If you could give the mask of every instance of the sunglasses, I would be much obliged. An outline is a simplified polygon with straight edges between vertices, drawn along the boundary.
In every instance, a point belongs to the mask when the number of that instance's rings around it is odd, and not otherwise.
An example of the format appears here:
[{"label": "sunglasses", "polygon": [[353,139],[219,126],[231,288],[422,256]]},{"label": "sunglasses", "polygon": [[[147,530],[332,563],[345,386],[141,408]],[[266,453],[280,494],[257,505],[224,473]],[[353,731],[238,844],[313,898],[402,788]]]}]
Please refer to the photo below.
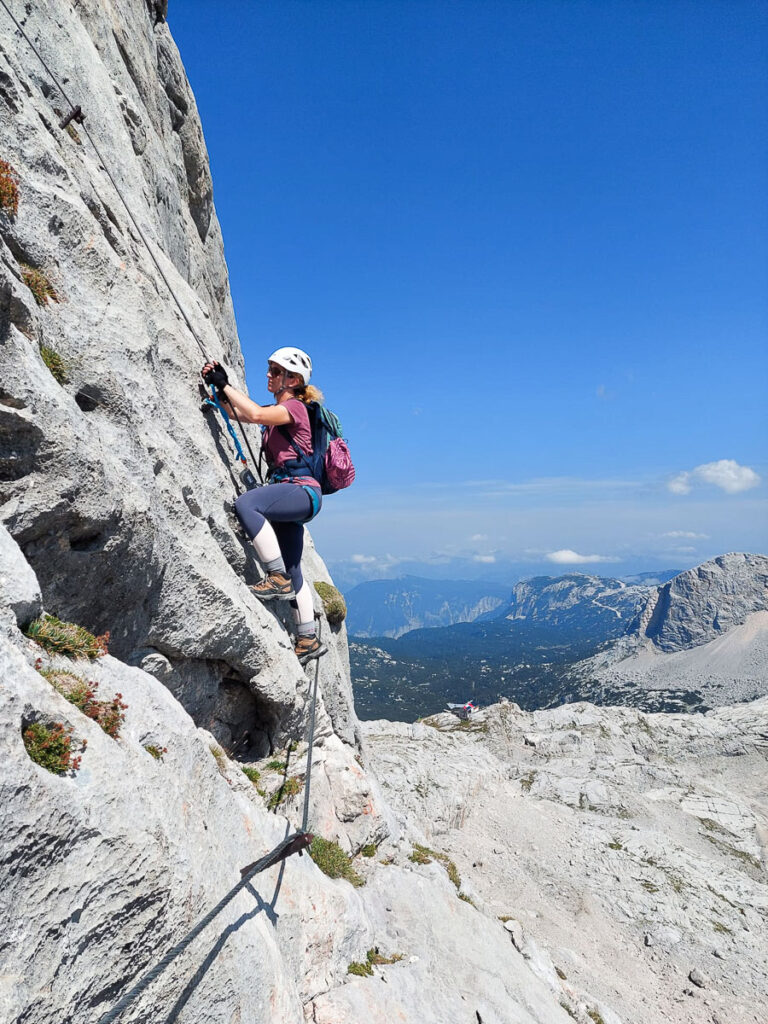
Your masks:
[{"label": "sunglasses", "polygon": [[281,374],[281,373],[285,372],[284,368],[272,363],[268,363],[268,374],[272,376],[276,376]]}]

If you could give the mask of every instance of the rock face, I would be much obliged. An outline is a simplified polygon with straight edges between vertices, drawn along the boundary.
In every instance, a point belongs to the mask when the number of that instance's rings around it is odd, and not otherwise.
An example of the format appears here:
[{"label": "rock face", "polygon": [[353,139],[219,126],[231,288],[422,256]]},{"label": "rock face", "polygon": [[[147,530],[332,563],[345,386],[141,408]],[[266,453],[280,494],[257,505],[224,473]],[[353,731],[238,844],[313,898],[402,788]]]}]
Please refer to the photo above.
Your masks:
[{"label": "rock face", "polygon": [[[292,654],[290,639],[247,589],[259,576],[253,554],[232,514],[233,501],[242,487],[233,467],[232,443],[215,414],[201,412],[198,371],[203,358],[82,127],[57,128],[64,101],[4,11],[0,13],[0,151],[18,176],[18,213],[0,212],[0,329],[6,364],[0,395],[0,516],[37,574],[46,606],[100,634],[109,630],[114,654],[155,674],[226,747],[259,756],[292,735],[302,718],[304,675]],[[15,12],[68,93],[85,110],[87,127],[208,353],[230,367],[241,387],[244,377],[205,145],[196,106],[171,34],[144,2],[44,0]],[[334,656],[323,663],[322,688],[336,734],[354,746],[356,729],[342,628],[334,637]],[[39,306],[24,279],[30,266],[46,276],[58,297]],[[311,544],[306,564],[310,580],[329,578]],[[48,369],[51,351],[62,359],[66,378],[62,384]]]},{"label": "rock face", "polygon": [[666,652],[679,651],[709,642],[735,626],[743,624],[751,613],[768,611],[768,556],[731,552],[681,573],[659,588],[643,612],[638,632],[651,639],[657,648]]},{"label": "rock face", "polygon": [[704,708],[757,698],[767,693],[768,669],[768,557],[754,554],[726,554],[682,573],[655,590],[644,607],[633,630],[605,650],[576,666],[573,674],[583,695],[611,703],[632,703],[652,709]]},{"label": "rock face", "polygon": [[386,797],[405,819],[422,822],[426,844],[454,860],[464,890],[488,918],[502,916],[520,955],[579,1020],[591,1019],[700,1024],[730,1021],[757,1024],[768,1016],[763,957],[768,941],[768,806],[764,783],[768,750],[768,699],[698,715],[646,715],[636,710],[577,704],[529,714],[510,703],[488,707],[466,724],[445,713],[417,725],[379,721],[362,723],[371,761],[383,782]]},{"label": "rock face", "polygon": [[[170,692],[153,676],[108,655],[92,662],[52,656],[19,632],[13,610],[25,588],[23,555],[7,536],[2,548],[4,579],[21,579],[0,610],[0,840],[0,917],[0,1019],[17,1024],[89,1024],[100,1019],[240,881],[240,869],[270,851],[301,820],[301,792],[268,809],[283,770],[258,761],[261,776],[254,785],[205,730],[199,729]],[[345,764],[342,746],[322,708],[312,772],[310,828],[355,850],[365,838],[373,845],[353,861],[361,887],[325,876],[308,857],[296,857],[255,877],[119,1017],[134,1022],[165,1020],[194,1024],[212,1021],[247,1021],[251,1024],[350,1024],[418,1019],[429,1024],[478,1019],[499,1024],[567,1024],[569,1018],[546,982],[519,956],[503,926],[460,900],[443,867],[417,865],[409,859],[417,833],[403,831],[382,799],[374,776],[355,761]],[[119,738],[112,738],[55,690],[43,671],[74,672],[98,685],[101,700],[120,693],[127,708]],[[26,753],[22,733],[34,722],[68,727],[82,763],[59,776],[36,764]],[[304,782],[306,747],[285,751],[288,777]]]}]

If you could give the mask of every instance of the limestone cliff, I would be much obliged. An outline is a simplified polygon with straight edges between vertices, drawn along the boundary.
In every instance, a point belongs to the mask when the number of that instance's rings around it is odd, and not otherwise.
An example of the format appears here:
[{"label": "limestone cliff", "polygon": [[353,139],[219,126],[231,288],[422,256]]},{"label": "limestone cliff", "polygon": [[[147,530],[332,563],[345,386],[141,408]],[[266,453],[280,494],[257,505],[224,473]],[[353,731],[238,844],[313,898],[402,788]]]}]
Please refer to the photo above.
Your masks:
[{"label": "limestone cliff", "polygon": [[[232,515],[233,501],[242,488],[233,470],[231,442],[214,414],[201,413],[198,372],[202,354],[134,229],[116,190],[81,129],[59,130],[59,113],[66,106],[39,62],[0,10],[0,150],[18,179],[18,212],[0,214],[0,291],[4,369],[0,398],[0,515],[40,579],[46,606],[98,633],[109,630],[114,654],[155,674],[222,743],[259,755],[293,735],[303,718],[303,673],[292,655],[288,637],[246,588],[259,577],[253,557]],[[243,368],[201,124],[179,55],[166,25],[158,23],[144,2],[51,1],[16,7],[24,27],[69,95],[86,111],[86,125],[209,355],[225,363],[243,387]],[[337,735],[353,746],[356,729],[342,631],[322,671],[322,692]],[[28,284],[30,267],[44,276],[57,296],[38,305]],[[328,577],[310,542],[307,563],[311,580]],[[40,353],[62,360],[65,382],[55,379]]]}]

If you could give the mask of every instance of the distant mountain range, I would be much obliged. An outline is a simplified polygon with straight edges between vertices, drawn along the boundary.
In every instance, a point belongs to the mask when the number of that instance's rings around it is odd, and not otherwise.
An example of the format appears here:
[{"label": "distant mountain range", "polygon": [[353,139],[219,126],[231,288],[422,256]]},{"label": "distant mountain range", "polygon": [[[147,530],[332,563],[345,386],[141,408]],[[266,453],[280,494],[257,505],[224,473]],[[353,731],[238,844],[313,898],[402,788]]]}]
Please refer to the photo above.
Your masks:
[{"label": "distant mountain range", "polygon": [[408,576],[393,580],[381,580],[365,582],[354,587],[345,594],[348,611],[347,628],[350,636],[365,637],[378,636],[396,638],[411,630],[447,626],[463,622],[470,622],[505,605],[509,598],[510,586],[491,582],[439,580]]},{"label": "distant mountain range", "polygon": [[[574,573],[560,577],[538,577],[515,585],[509,601],[471,621],[440,628],[412,630],[399,636],[352,639],[350,649],[356,705],[362,719],[384,717],[409,721],[442,709],[447,701],[472,699],[487,704],[506,696],[528,710],[579,699],[632,704],[655,710],[702,709],[717,702],[718,687],[695,686],[698,676],[688,674],[683,685],[658,679],[661,663],[656,661],[652,687],[619,680],[625,660],[650,649],[660,654],[697,648],[745,622],[753,614],[768,610],[768,560],[762,555],[726,555],[658,584],[660,573],[648,573],[627,581]],[[768,692],[768,669],[760,653],[761,629],[751,625],[746,633],[757,636],[755,652],[740,660],[720,651],[722,693],[754,692],[753,680],[762,672],[763,692]],[[744,672],[746,663],[752,667],[742,689],[727,684]],[[733,647],[743,652],[744,642]]]}]

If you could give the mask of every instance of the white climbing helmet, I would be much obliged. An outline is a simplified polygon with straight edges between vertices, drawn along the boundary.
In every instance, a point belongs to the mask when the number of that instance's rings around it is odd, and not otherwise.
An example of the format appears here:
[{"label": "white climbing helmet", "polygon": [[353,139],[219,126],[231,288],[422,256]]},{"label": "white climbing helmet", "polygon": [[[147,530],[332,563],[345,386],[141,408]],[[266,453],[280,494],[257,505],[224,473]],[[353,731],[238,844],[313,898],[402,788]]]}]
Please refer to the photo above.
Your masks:
[{"label": "white climbing helmet", "polygon": [[269,362],[273,362],[287,370],[302,377],[305,386],[309,383],[312,371],[312,363],[308,354],[301,349],[290,347],[284,347],[275,351],[269,358]]}]

